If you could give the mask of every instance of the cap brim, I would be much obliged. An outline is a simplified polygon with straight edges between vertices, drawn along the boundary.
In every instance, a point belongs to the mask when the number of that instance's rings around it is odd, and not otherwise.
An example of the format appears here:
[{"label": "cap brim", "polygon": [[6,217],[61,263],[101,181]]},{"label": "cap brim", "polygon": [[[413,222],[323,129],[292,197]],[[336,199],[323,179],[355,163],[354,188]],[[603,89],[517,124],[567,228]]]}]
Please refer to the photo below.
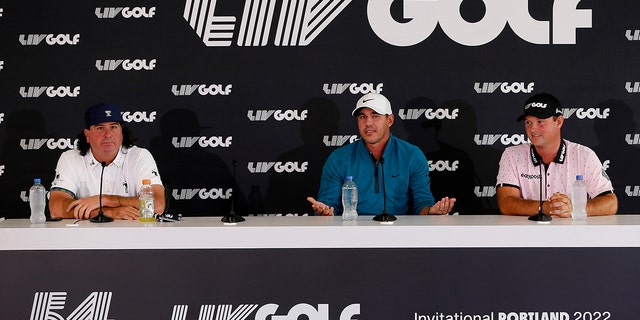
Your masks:
[{"label": "cap brim", "polygon": [[116,119],[107,119],[103,121],[95,121],[94,123],[90,123],[90,124],[85,123],[85,127],[88,129],[92,126],[98,125],[104,123],[108,123],[115,122],[123,125],[127,123],[123,120],[121,118],[120,120]]},{"label": "cap brim", "polygon": [[365,108],[369,108],[373,110],[375,112],[382,115],[389,115],[392,113],[386,113],[386,112],[382,110],[378,110],[378,108],[373,106],[362,105],[355,108],[352,112],[352,116],[357,116],[357,113],[360,109]]},{"label": "cap brim", "polygon": [[517,122],[519,122],[523,120],[526,116],[533,116],[539,119],[546,119],[555,116],[555,114],[553,115],[544,114],[540,113],[533,112],[529,112],[521,115],[517,118]]},{"label": "cap brim", "polygon": [[361,107],[356,107],[352,112],[352,116],[356,117],[354,116],[356,116],[358,111],[366,106],[359,106]]}]

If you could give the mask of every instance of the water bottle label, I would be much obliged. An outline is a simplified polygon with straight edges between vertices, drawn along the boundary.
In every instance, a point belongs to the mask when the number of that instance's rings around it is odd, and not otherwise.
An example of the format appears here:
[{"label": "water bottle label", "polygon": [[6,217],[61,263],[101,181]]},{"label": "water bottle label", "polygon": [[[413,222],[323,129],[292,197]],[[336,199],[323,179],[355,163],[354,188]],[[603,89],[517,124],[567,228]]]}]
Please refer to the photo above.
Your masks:
[{"label": "water bottle label", "polygon": [[154,210],[154,200],[146,200],[145,203],[145,211],[148,212],[153,212]]},{"label": "water bottle label", "polygon": [[154,217],[153,217],[155,209],[154,203],[154,199],[140,199],[140,220],[149,222],[154,221]]}]

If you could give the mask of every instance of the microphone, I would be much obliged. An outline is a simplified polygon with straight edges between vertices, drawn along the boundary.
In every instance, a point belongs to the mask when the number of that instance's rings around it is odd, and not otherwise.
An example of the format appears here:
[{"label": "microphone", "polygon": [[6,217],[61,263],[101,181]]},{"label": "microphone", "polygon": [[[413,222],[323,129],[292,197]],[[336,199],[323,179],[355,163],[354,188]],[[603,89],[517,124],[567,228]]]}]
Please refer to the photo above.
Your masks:
[{"label": "microphone", "polygon": [[220,220],[224,223],[234,224],[238,222],[242,222],[246,220],[241,216],[234,213],[234,196],[235,192],[234,188],[236,184],[236,170],[238,163],[235,159],[232,163],[233,164],[232,193],[230,197],[231,203],[231,207],[230,212]]},{"label": "microphone", "polygon": [[102,200],[103,190],[102,192],[103,180],[104,169],[106,166],[106,162],[102,161],[101,166],[100,187],[99,196],[99,206],[100,206],[98,215],[90,219],[91,222],[98,223],[112,222],[113,220],[114,219],[110,217],[103,214]]},{"label": "microphone", "polygon": [[535,221],[539,223],[549,223],[552,219],[552,217],[544,213],[543,208],[543,202],[542,191],[543,187],[542,178],[542,168],[543,164],[540,158],[539,160],[540,172],[540,197],[539,208],[538,213],[534,215],[529,217],[528,220],[533,221]]},{"label": "microphone", "polygon": [[385,223],[383,222],[391,222],[397,220],[397,219],[394,215],[390,214],[388,214],[386,206],[386,190],[384,172],[384,158],[381,156],[378,162],[380,163],[382,176],[383,201],[383,211],[381,214],[374,216],[373,220]]}]

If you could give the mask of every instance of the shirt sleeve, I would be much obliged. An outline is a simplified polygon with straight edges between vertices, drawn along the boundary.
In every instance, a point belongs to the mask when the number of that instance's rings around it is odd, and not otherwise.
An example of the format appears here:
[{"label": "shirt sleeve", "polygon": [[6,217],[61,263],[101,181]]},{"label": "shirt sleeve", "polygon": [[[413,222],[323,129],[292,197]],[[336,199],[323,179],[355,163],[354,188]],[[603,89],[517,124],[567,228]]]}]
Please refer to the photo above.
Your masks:
[{"label": "shirt sleeve", "polygon": [[507,185],[516,187],[520,187],[520,183],[518,178],[517,169],[517,160],[514,155],[514,149],[510,148],[506,148],[503,153],[500,160],[498,174],[496,180],[496,185],[498,186]]},{"label": "shirt sleeve", "polygon": [[611,192],[614,190],[611,182],[603,167],[601,162],[594,151],[585,147],[583,151],[585,162],[585,180],[590,198],[594,198],[603,193]]},{"label": "shirt sleeve", "polygon": [[415,154],[412,158],[410,177],[410,196],[413,200],[413,214],[418,215],[425,206],[433,206],[435,201],[430,188],[430,182],[428,162],[423,152],[418,148],[414,153]]},{"label": "shirt sleeve", "polygon": [[54,190],[58,189],[70,193],[76,200],[79,189],[78,185],[81,173],[84,169],[84,166],[81,166],[73,161],[73,154],[68,151],[67,152],[63,152],[58,160],[55,172],[55,176],[50,189]]},{"label": "shirt sleeve", "polygon": [[151,153],[146,149],[142,148],[138,148],[139,153],[136,159],[135,173],[136,177],[135,186],[135,190],[139,190],[142,186],[142,179],[150,179],[152,185],[163,185],[157,165]]},{"label": "shirt sleeve", "polygon": [[340,173],[338,164],[339,160],[335,153],[332,153],[328,158],[323,167],[319,190],[317,200],[324,203],[329,206],[334,208],[334,214],[338,215],[342,213],[341,191],[343,180],[342,174]]}]

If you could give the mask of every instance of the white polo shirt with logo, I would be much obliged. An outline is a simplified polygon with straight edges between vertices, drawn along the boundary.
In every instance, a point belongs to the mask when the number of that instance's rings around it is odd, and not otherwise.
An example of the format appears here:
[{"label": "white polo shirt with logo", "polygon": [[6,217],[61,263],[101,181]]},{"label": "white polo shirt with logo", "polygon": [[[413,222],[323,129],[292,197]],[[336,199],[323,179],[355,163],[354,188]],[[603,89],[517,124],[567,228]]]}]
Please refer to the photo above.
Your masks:
[{"label": "white polo shirt with logo", "polygon": [[[104,168],[103,187],[103,194],[129,197],[136,196],[142,184],[142,179],[150,179],[152,184],[162,184],[155,160],[148,150],[135,146],[129,148],[121,147],[114,161]],[[81,156],[78,150],[67,150],[60,156],[56,169],[56,175],[52,185],[52,190],[59,190],[68,192],[77,199],[100,194],[100,180],[102,168],[101,164],[95,159],[89,149],[85,156]]]},{"label": "white polo shirt with logo", "polygon": [[504,186],[510,186],[518,188],[523,199],[534,200],[540,200],[540,176],[542,171],[544,187],[542,189],[543,200],[548,200],[556,191],[571,196],[572,185],[575,181],[577,175],[582,175],[587,187],[588,197],[592,198],[613,192],[612,184],[595,152],[588,147],[566,140],[562,140],[557,156],[546,169],[542,163],[539,155],[531,144],[523,144],[506,148],[502,155],[496,183],[498,188]]}]

